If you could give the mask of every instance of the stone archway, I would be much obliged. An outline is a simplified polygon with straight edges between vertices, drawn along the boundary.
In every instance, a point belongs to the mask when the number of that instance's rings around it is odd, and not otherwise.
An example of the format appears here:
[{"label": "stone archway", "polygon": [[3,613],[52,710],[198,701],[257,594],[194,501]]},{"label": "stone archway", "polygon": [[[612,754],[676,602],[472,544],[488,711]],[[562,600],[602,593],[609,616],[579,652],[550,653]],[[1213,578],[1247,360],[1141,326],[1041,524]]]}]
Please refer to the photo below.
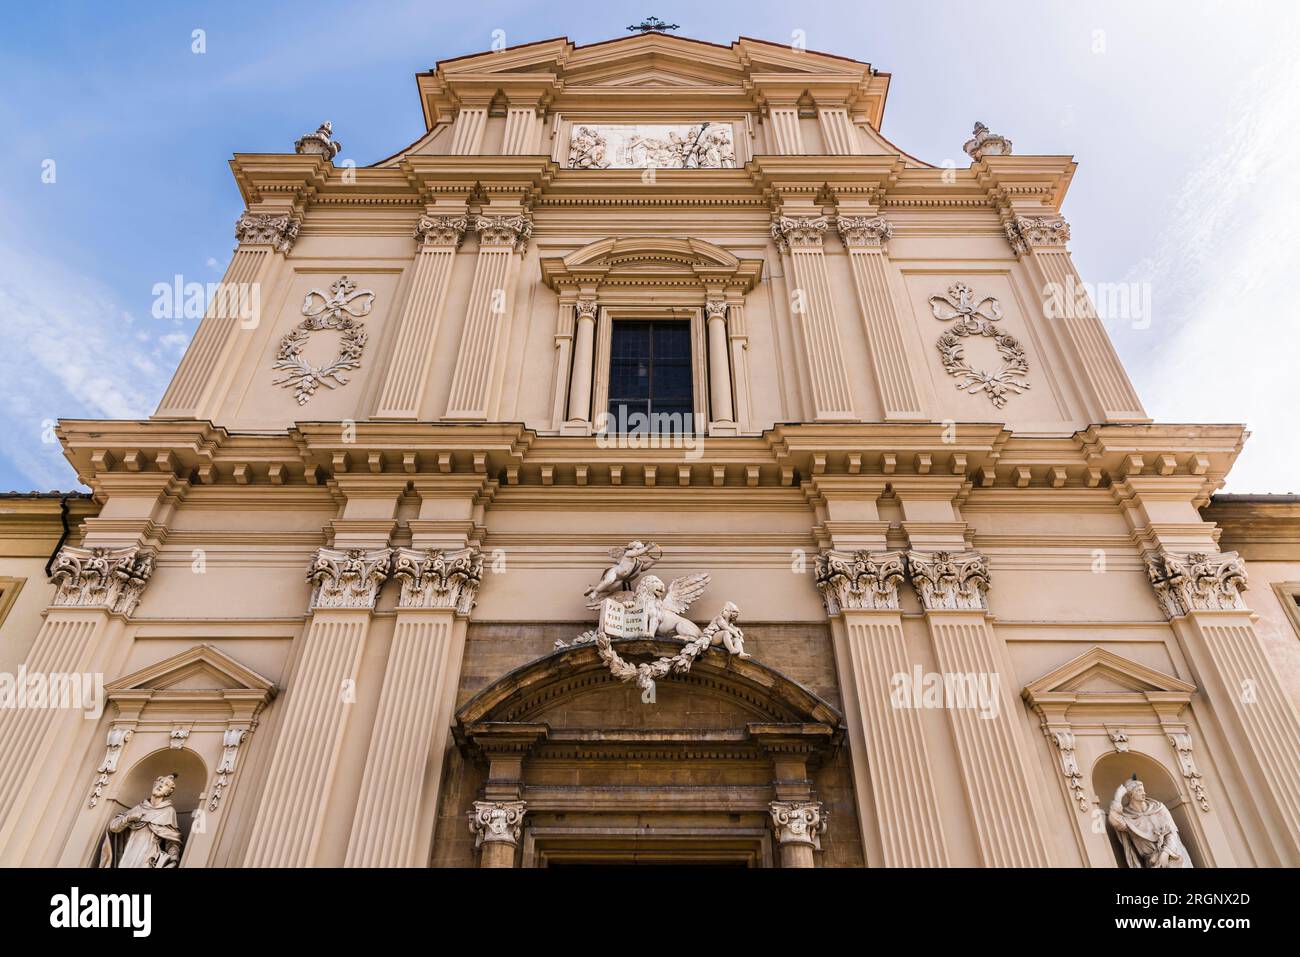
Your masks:
[{"label": "stone archway", "polygon": [[[642,704],[639,688],[613,679],[590,644],[556,650],[503,676],[462,705],[454,721],[460,773],[449,773],[442,798],[444,815],[436,846],[456,838],[446,814],[469,815],[476,822],[458,836],[477,844],[483,866],[682,862],[766,866],[813,866],[820,848],[839,834],[857,834],[853,812],[830,814],[824,790],[835,791],[848,774],[841,773],[843,725],[839,711],[805,687],[766,665],[709,651],[689,673],[661,680],[654,704]],[[619,654],[641,658],[673,654],[681,645],[664,639],[618,642]]]}]

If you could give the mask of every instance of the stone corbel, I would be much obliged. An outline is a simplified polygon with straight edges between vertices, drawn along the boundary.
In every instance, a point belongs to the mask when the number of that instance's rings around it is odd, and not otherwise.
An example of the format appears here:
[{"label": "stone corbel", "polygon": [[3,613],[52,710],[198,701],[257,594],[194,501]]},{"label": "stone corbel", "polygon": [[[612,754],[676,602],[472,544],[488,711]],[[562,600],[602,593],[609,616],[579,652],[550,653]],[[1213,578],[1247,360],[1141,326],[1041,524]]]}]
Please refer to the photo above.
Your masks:
[{"label": "stone corbel", "polygon": [[450,609],[462,615],[471,614],[482,579],[483,561],[480,550],[473,546],[457,551],[432,548],[421,551],[407,548],[396,548],[393,553],[391,575],[400,581],[401,589],[398,608],[421,608]]},{"label": "stone corbel", "polygon": [[392,570],[392,549],[386,548],[369,550],[360,548],[339,549],[319,548],[308,569],[307,580],[314,585],[308,610],[347,608],[373,608],[380,588]]},{"label": "stone corbel", "polygon": [[1087,812],[1090,805],[1086,789],[1083,782],[1083,776],[1078,764],[1075,749],[1075,736],[1069,728],[1053,727],[1044,722],[1043,733],[1056,748],[1060,766],[1068,787],[1081,812]]},{"label": "stone corbel", "polygon": [[960,610],[987,611],[986,595],[990,585],[990,574],[984,557],[979,551],[970,550],[961,552],[926,552],[908,551],[906,558],[907,574],[925,611],[944,610]]},{"label": "stone corbel", "polygon": [[115,725],[108,730],[106,738],[106,752],[96,771],[96,776],[89,799],[89,808],[96,807],[111,776],[116,770],[123,749],[134,733],[133,728]]},{"label": "stone corbel", "polygon": [[1197,611],[1248,611],[1240,592],[1247,586],[1247,577],[1244,564],[1236,552],[1216,553],[1195,553],[1179,556],[1162,549],[1147,559],[1148,576],[1163,612],[1170,620]]},{"label": "stone corbel", "polygon": [[898,589],[906,574],[903,554],[899,552],[873,552],[862,550],[849,554],[828,550],[817,556],[815,567],[815,583],[822,596],[828,615],[837,615],[843,610],[899,610]]},{"label": "stone corbel", "polygon": [[133,613],[154,570],[153,551],[135,546],[113,548],[96,546],[88,548],[64,546],[55,558],[50,577],[57,589],[52,604],[56,607],[99,608],[128,617]]},{"label": "stone corbel", "polygon": [[223,735],[223,751],[216,768],[216,776],[208,806],[209,811],[217,811],[224,792],[229,785],[234,774],[240,748],[250,729],[246,728],[229,728]]}]

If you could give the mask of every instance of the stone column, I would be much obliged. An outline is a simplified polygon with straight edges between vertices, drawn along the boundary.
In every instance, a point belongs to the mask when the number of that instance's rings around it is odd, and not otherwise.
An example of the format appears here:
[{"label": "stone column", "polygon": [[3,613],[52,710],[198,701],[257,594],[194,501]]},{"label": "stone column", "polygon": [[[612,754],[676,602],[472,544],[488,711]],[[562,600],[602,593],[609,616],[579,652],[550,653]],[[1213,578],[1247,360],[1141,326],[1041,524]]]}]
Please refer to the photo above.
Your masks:
[{"label": "stone column", "polygon": [[319,549],[309,568],[308,579],[314,585],[309,606],[310,615],[299,660],[291,678],[271,762],[244,862],[245,866],[274,867],[301,867],[313,865],[344,732],[355,697],[356,676],[379,590],[391,571],[391,549]]},{"label": "stone column", "polygon": [[914,379],[903,334],[903,325],[890,285],[890,272],[885,253],[885,245],[893,234],[893,227],[881,216],[841,216],[837,220],[837,227],[847,251],[859,307],[864,322],[869,352],[884,419],[888,421],[925,419],[918,387]]},{"label": "stone column", "polygon": [[395,550],[391,575],[402,583],[396,623],[346,859],[346,866],[383,867],[414,867],[427,865],[434,823],[423,810],[436,802],[448,736],[455,684],[446,677],[459,668],[458,652],[464,638],[464,623],[473,606],[482,575],[483,558],[476,547],[455,551],[435,548]]},{"label": "stone column", "polygon": [[798,217],[782,216],[772,226],[772,235],[782,250],[788,252],[792,276],[790,283],[791,309],[796,327],[801,332],[808,365],[808,375],[813,401],[813,418],[818,421],[854,420],[851,390],[823,250],[823,235],[828,225],[827,217],[819,215]]},{"label": "stone column", "polygon": [[994,636],[988,624],[986,595],[991,579],[983,556],[977,551],[907,552],[907,572],[924,610],[940,671],[946,675],[973,676],[976,681],[995,682],[997,713],[983,718],[975,705],[946,707],[956,746],[961,772],[983,866],[1042,867],[1050,865],[1045,840],[1032,799],[1032,778],[1025,762],[1028,758],[1015,727],[1017,704],[1008,692]]},{"label": "stone column", "polygon": [[729,307],[725,300],[710,299],[706,302],[705,309],[707,327],[711,415],[710,428],[718,427],[722,430],[734,432],[736,426],[732,393],[732,379],[730,367],[727,322]]},{"label": "stone column", "polygon": [[398,322],[396,340],[375,415],[381,418],[417,419],[438,345],[438,335],[455,258],[467,225],[466,216],[462,215],[425,215],[418,221],[414,233],[418,248],[404,310]]},{"label": "stone column", "polygon": [[261,322],[265,295],[269,294],[281,265],[296,241],[300,224],[295,214],[246,212],[236,223],[235,232],[239,244],[222,279],[222,292],[211,302],[158,407],[157,416],[214,419],[224,392],[220,387],[224,371],[238,364],[249,341]]},{"label": "stone column", "polygon": [[[78,676],[111,673],[125,623],[129,619],[154,571],[153,551],[137,546],[64,547],[58,554],[50,577],[56,586],[55,597],[24,664],[25,674]],[[82,753],[77,738],[95,729],[81,708],[17,707],[0,709],[0,797],[0,866],[12,867],[28,864],[52,864],[57,851],[55,835],[41,825],[69,796],[61,791],[78,771],[64,772],[65,763]],[[29,859],[29,854],[41,855],[39,860]],[[96,702],[86,702],[87,711]]]},{"label": "stone column", "polygon": [[772,824],[780,852],[781,866],[791,868],[811,868],[815,866],[814,851],[821,849],[820,836],[826,831],[827,815],[821,803],[816,801],[773,801],[769,806]]},{"label": "stone column", "polygon": [[817,559],[816,580],[829,617],[842,619],[851,672],[843,677],[853,685],[855,703],[860,715],[879,832],[886,867],[945,867],[949,862],[920,710],[895,707],[891,698],[894,675],[912,673],[904,639],[898,590],[906,575],[902,553],[859,551],[849,554],[826,550]]},{"label": "stone column", "polygon": [[1041,216],[1016,215],[1005,224],[1008,239],[1018,256],[1027,263],[1039,283],[1049,320],[1059,325],[1073,349],[1098,411],[1105,422],[1145,422],[1150,421],[1123,367],[1065,246],[1070,236],[1069,225],[1058,214]]},{"label": "stone column", "polygon": [[573,360],[571,373],[566,428],[586,433],[590,433],[592,418],[592,395],[595,346],[595,327],[598,310],[597,300],[590,298],[580,298],[574,306],[575,319]]},{"label": "stone column", "polygon": [[515,866],[516,849],[522,832],[522,824],[526,810],[526,802],[522,800],[506,801],[475,801],[469,816],[470,831],[476,836],[475,847],[481,850],[480,866],[484,868],[511,868]]},{"label": "stone column", "polygon": [[1260,807],[1260,823],[1270,832],[1280,866],[1300,866],[1300,722],[1266,655],[1241,592],[1247,583],[1244,564],[1235,553],[1195,552],[1180,554],[1162,547],[1147,558],[1148,575],[1164,614],[1170,621],[1202,692],[1207,695],[1226,737],[1232,760],[1267,787],[1248,788]]},{"label": "stone column", "polygon": [[517,251],[522,253],[532,229],[531,221],[522,215],[478,216],[473,226],[479,234],[480,248],[448,403],[447,417],[455,419],[488,420],[499,392],[503,350],[510,318]]}]

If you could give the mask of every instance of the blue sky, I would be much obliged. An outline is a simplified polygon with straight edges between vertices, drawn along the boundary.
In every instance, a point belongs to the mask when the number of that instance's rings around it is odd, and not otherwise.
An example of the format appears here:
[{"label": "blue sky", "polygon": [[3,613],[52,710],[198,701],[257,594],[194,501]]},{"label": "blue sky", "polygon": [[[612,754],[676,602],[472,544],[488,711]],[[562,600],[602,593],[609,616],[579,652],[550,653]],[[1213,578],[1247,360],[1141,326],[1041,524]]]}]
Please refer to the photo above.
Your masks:
[{"label": "blue sky", "polygon": [[[511,45],[565,34],[580,44],[617,37],[649,13],[682,25],[680,34],[725,44],[741,34],[789,43],[800,30],[809,48],[865,60],[893,74],[883,133],[901,148],[930,162],[968,163],[960,148],[976,118],[1013,139],[1017,153],[1073,154],[1081,164],[1065,206],[1076,261],[1086,282],[1142,285],[1151,295],[1150,321],[1115,321],[1111,332],[1152,416],[1165,422],[1246,422],[1254,434],[1229,481],[1228,491],[1300,491],[1300,450],[1294,418],[1296,276],[1300,274],[1300,188],[1290,164],[1300,152],[1300,72],[1294,54],[1300,35],[1300,5],[1285,0],[1269,3],[866,2],[560,3],[314,3],[60,3],[28,8],[0,33],[0,125],[10,140],[0,160],[0,326],[7,355],[0,378],[0,489],[72,488],[76,483],[49,428],[57,417],[144,417],[152,412],[196,323],[151,317],[155,282],[219,280],[233,247],[232,226],[243,205],[225,162],[233,152],[288,151],[297,136],[330,118],[347,158],[362,166],[387,156],[423,132],[413,75],[443,59],[490,48],[497,29]],[[206,53],[192,52],[194,30],[204,30]]]}]

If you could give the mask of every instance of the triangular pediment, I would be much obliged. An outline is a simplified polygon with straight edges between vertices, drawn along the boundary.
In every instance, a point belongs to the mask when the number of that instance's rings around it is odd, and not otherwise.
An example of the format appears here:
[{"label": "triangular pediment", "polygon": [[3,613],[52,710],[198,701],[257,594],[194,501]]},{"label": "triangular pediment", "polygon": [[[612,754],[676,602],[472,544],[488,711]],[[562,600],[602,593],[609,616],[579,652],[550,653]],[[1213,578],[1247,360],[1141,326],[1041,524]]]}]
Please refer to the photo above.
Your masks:
[{"label": "triangular pediment", "polygon": [[1095,645],[1095,647],[1027,685],[1023,694],[1031,703],[1047,699],[1085,701],[1091,698],[1113,698],[1117,696],[1155,697],[1170,699],[1189,696],[1197,689],[1193,685]]},{"label": "triangular pediment", "polygon": [[195,693],[200,692],[248,692],[264,694],[268,698],[274,695],[276,689],[273,682],[211,645],[201,644],[106,684],[106,691],[111,695],[116,693],[147,692]]}]

